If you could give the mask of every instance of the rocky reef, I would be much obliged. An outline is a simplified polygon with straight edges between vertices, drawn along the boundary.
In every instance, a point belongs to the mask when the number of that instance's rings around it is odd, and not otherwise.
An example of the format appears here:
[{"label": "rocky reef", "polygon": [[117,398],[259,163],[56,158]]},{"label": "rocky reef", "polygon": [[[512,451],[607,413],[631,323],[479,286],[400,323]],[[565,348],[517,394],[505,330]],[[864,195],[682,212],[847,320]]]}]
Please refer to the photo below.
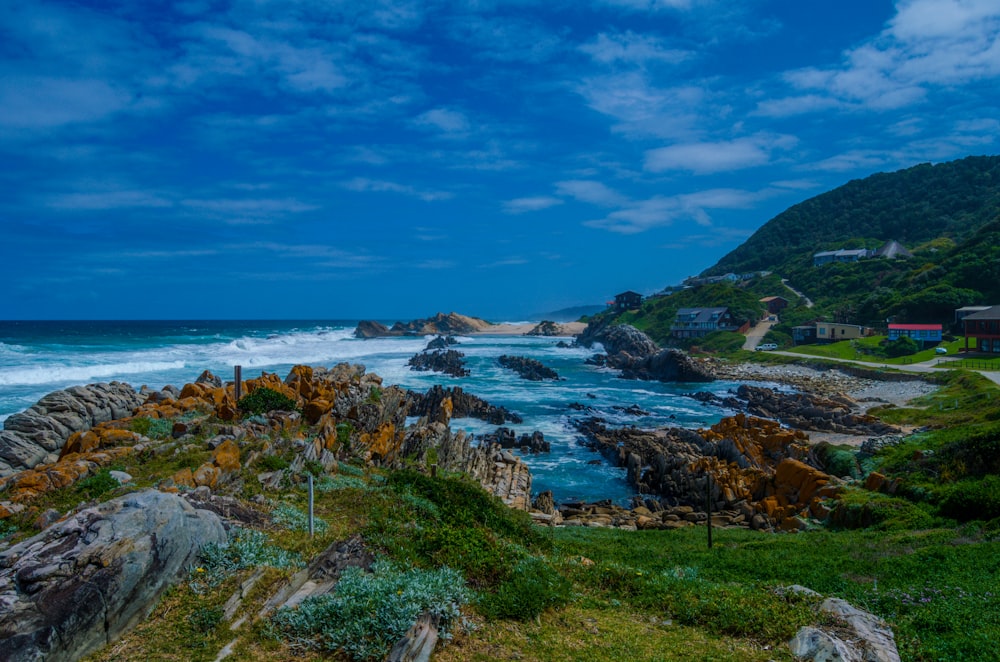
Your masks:
[{"label": "rocky reef", "polygon": [[557,380],[561,379],[556,371],[546,366],[539,361],[525,357],[505,355],[501,355],[497,360],[499,364],[503,367],[514,371],[523,379],[531,381]]},{"label": "rocky reef", "polygon": [[413,370],[438,372],[456,377],[465,377],[471,373],[465,366],[463,353],[456,350],[445,350],[423,351],[410,358],[407,364]]},{"label": "rocky reef", "polygon": [[473,417],[499,426],[505,423],[520,423],[524,421],[521,416],[503,407],[495,406],[480,398],[464,391],[461,387],[445,388],[436,384],[424,394],[408,391],[409,400],[408,415],[428,417],[432,421],[444,422],[456,418]]},{"label": "rocky reef", "polygon": [[[724,419],[707,430],[690,430],[682,428],[640,429],[630,427],[613,429],[592,418],[577,423],[587,445],[599,451],[613,463],[627,469],[627,482],[642,494],[654,495],[665,506],[691,508],[684,513],[665,511],[670,516],[701,512],[702,521],[707,517],[705,504],[711,504],[712,511],[723,514],[720,524],[740,524],[763,530],[793,530],[804,527],[808,517],[824,518],[831,512],[824,500],[836,497],[840,493],[839,480],[805,463],[809,453],[805,432],[783,428],[774,421],[739,414]],[[687,521],[698,521],[698,514]]]},{"label": "rocky reef", "polygon": [[454,312],[446,314],[440,312],[432,317],[405,322],[397,322],[390,328],[379,322],[367,320],[359,322],[355,331],[355,338],[369,338],[401,336],[446,335],[458,335],[472,333],[488,329],[492,324],[482,319],[458,314]]},{"label": "rocky reef", "polygon": [[715,376],[707,367],[678,349],[661,349],[644,333],[627,324],[589,326],[577,339],[577,343],[588,348],[599,342],[604,348],[607,355],[595,357],[591,362],[620,370],[622,378],[652,381],[677,382],[714,382]]}]

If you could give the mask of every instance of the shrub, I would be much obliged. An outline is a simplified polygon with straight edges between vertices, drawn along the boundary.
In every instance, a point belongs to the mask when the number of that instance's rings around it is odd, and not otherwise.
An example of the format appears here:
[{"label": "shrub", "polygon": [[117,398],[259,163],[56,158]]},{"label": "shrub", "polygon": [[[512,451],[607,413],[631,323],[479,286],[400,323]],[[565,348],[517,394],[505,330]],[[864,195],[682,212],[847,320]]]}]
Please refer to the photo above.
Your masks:
[{"label": "shrub", "polygon": [[223,617],[223,609],[216,607],[199,607],[192,612],[188,617],[188,621],[197,632],[204,634],[211,632],[221,621]]},{"label": "shrub", "polygon": [[290,465],[289,461],[278,455],[267,455],[262,457],[258,461],[258,466],[265,471],[276,471],[288,468]]},{"label": "shrub", "polygon": [[96,499],[120,486],[119,482],[111,476],[109,470],[103,469],[97,473],[82,480],[77,484],[76,489],[78,493],[90,499]]},{"label": "shrub", "polygon": [[263,414],[272,411],[293,411],[297,409],[296,401],[275,390],[265,387],[260,387],[240,399],[237,405],[238,410],[246,416]]},{"label": "shrub", "polygon": [[1000,476],[990,475],[978,480],[967,480],[961,481],[952,486],[947,495],[941,502],[940,509],[943,515],[961,521],[979,520],[988,521],[1000,516]]},{"label": "shrub", "polygon": [[154,439],[165,439],[172,436],[173,425],[173,421],[166,419],[153,419],[145,417],[138,417],[132,419],[129,424],[130,430],[144,436]]},{"label": "shrub", "polygon": [[210,543],[203,546],[199,553],[199,564],[191,569],[191,588],[198,593],[217,586],[237,572],[243,569],[262,566],[278,568],[299,567],[303,565],[298,555],[286,551],[272,544],[264,533],[251,529],[233,528],[226,543]]},{"label": "shrub", "polygon": [[[271,511],[271,518],[274,523],[287,529],[293,531],[308,531],[308,514],[288,504],[280,504]],[[323,520],[314,516],[314,531],[317,533],[323,533],[328,528],[328,524]]]},{"label": "shrub", "polygon": [[906,336],[901,336],[895,340],[888,342],[885,347],[885,352],[887,356],[891,358],[895,357],[908,356],[914,354],[919,351],[920,347],[916,341]]},{"label": "shrub", "polygon": [[427,612],[440,618],[439,633],[442,638],[450,638],[453,627],[460,621],[460,608],[470,597],[461,575],[448,567],[435,570],[404,569],[381,559],[374,564],[370,574],[354,566],[345,570],[332,593],[306,599],[295,609],[282,608],[271,619],[277,635],[318,650],[342,651],[355,660],[384,659],[392,646],[412,625],[420,614]]},{"label": "shrub", "polygon": [[361,478],[350,475],[327,475],[323,476],[315,483],[314,488],[320,492],[327,492],[345,489],[350,489],[369,490],[369,485]]},{"label": "shrub", "polygon": [[498,586],[494,593],[487,593],[480,597],[479,606],[485,617],[492,619],[501,619],[528,620],[537,617],[547,609],[568,604],[572,595],[571,584],[545,561],[536,557],[525,557],[515,566],[510,578]]}]

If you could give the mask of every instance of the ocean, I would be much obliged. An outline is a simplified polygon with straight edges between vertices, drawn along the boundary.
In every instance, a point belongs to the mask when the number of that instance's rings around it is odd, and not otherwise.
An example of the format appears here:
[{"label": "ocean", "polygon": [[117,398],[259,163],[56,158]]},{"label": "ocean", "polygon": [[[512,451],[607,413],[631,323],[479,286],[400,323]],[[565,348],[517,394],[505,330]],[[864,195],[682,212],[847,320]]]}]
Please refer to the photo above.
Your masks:
[{"label": "ocean", "polygon": [[[454,386],[516,412],[525,418],[523,424],[508,424],[518,435],[539,430],[552,445],[552,453],[522,456],[532,469],[534,493],[551,489],[557,501],[610,499],[624,505],[633,494],[625,481],[624,469],[609,466],[600,456],[581,445],[571,420],[590,415],[602,416],[612,425],[705,427],[729,413],[682,395],[697,390],[723,394],[737,386],[733,383],[675,384],[622,380],[612,371],[583,363],[598,350],[557,347],[565,338],[481,335],[458,338],[471,376],[456,378],[436,373],[411,371],[406,365],[409,358],[424,348],[431,337],[354,339],[354,321],[224,321],[0,321],[0,421],[30,406],[47,393],[73,385],[114,381],[158,389],[168,384],[183,386],[207,369],[227,380],[233,380],[233,366],[241,364],[244,379],[256,377],[264,371],[284,377],[294,364],[331,366],[341,362],[359,363],[383,378],[384,382],[423,392],[436,384]],[[495,360],[503,353],[534,358],[559,373],[563,381],[530,382],[499,366]],[[494,426],[475,419],[455,419],[451,427],[479,434],[496,430]],[[621,410],[634,405],[649,414],[636,416]],[[570,407],[575,402],[597,410],[586,414]]]}]

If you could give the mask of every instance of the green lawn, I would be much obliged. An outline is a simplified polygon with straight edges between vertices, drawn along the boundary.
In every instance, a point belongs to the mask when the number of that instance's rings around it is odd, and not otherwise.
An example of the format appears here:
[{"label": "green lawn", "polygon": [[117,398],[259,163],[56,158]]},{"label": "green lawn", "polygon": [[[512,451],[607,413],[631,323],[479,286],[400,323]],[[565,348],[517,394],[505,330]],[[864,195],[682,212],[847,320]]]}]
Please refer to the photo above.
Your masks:
[{"label": "green lawn", "polygon": [[[872,336],[855,340],[849,340],[828,344],[801,345],[790,349],[788,351],[810,356],[861,361],[876,364],[902,365],[922,362],[943,357],[935,353],[934,348],[926,349],[909,356],[890,358],[876,356],[866,352],[875,351],[886,336]],[[964,347],[964,338],[949,342],[943,342],[939,346],[948,349],[948,355],[954,355],[958,353],[959,349]]]}]

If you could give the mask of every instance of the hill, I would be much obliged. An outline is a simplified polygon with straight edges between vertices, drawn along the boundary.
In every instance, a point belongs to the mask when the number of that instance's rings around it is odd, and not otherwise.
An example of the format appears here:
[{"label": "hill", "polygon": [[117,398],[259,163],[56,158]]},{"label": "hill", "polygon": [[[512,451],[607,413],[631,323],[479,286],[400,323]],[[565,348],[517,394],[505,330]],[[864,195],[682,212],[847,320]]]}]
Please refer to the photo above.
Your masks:
[{"label": "hill", "polygon": [[[893,173],[883,173],[852,182],[792,207],[769,221],[745,242],[703,273],[710,275],[768,270],[784,276],[817,304],[813,314],[852,323],[877,325],[892,317],[897,321],[951,323],[957,306],[1000,302],[997,241],[1000,237],[1000,156],[981,156],[936,165],[924,164]],[[820,251],[847,248],[877,248],[889,240],[898,240],[914,254],[906,260],[871,259],[814,266],[813,255]]]}]

